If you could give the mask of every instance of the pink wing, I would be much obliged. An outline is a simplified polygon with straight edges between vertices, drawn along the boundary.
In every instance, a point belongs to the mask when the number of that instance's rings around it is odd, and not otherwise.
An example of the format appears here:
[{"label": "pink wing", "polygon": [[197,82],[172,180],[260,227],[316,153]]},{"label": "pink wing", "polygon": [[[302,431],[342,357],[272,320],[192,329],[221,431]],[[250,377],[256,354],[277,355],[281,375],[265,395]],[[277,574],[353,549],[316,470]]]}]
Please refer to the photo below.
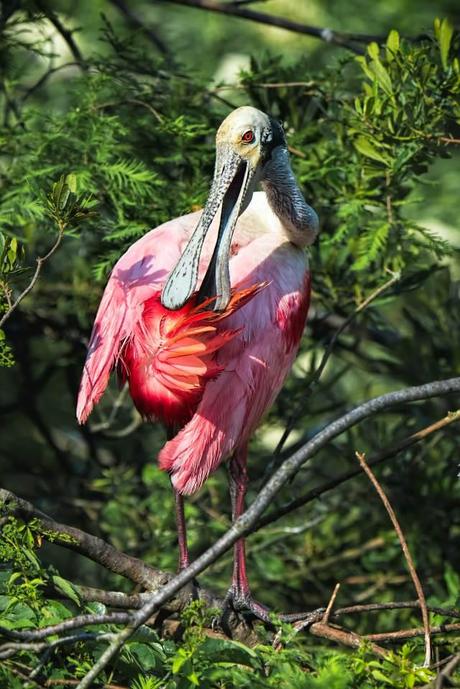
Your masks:
[{"label": "pink wing", "polygon": [[133,245],[121,258],[113,269],[98,310],[93,328],[79,391],[77,406],[77,419],[83,424],[102,395],[108,383],[110,373],[117,361],[124,342],[135,329],[142,316],[144,303],[162,288],[166,278],[178,259],[192,230],[196,225],[200,213],[194,213],[166,223],[151,231]]},{"label": "pink wing", "polygon": [[297,256],[294,265],[283,266],[291,274],[286,277],[282,266],[268,265],[269,261],[261,262],[264,267],[263,274],[258,274],[256,279],[272,279],[271,284],[228,321],[228,326],[234,328],[242,327],[241,332],[229,345],[232,350],[232,357],[218,378],[208,383],[196,412],[189,422],[161,451],[159,457],[160,467],[169,471],[175,488],[182,493],[189,494],[197,491],[212,471],[238,447],[246,443],[264,413],[275,399],[293,363],[303,331],[309,304],[310,279],[303,260],[299,263]]}]

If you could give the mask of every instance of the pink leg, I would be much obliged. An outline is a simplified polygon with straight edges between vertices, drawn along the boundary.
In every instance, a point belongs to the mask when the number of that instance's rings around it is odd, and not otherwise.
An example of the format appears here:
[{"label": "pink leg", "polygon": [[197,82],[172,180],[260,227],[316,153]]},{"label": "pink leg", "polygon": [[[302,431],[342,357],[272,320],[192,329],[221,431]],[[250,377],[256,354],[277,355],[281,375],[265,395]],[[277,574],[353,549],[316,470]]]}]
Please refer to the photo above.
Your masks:
[{"label": "pink leg", "polygon": [[[232,584],[229,596],[235,608],[249,610],[260,619],[268,620],[268,609],[253,600],[250,590],[246,569],[245,544],[243,537],[234,544],[234,562]],[[230,460],[229,465],[229,482],[232,505],[232,520],[235,521],[244,512],[246,491],[248,482],[247,465],[247,444],[237,450]]]},{"label": "pink leg", "polygon": [[174,489],[176,522],[179,548],[179,571],[189,566],[189,558],[184,510],[184,500],[182,495],[175,490]]},{"label": "pink leg", "polygon": [[[234,564],[232,580],[232,585],[226,597],[226,604],[231,604],[235,610],[248,611],[261,620],[270,623],[270,610],[252,598],[246,570],[245,545],[243,537],[234,544]],[[244,511],[245,496],[248,482],[247,467],[247,446],[245,445],[237,450],[229,462],[229,481],[232,506],[232,518],[234,522]],[[305,625],[309,624],[321,618],[324,613],[324,609],[310,613],[290,613],[277,615],[281,620],[291,623],[302,620]]]}]

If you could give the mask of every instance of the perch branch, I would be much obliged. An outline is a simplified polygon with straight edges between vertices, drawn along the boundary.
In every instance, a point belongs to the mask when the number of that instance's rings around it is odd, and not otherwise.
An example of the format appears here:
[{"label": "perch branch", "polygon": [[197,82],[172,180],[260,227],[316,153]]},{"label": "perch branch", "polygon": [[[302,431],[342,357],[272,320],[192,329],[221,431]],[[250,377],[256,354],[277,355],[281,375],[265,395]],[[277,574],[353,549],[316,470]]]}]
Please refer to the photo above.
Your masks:
[{"label": "perch branch", "polygon": [[0,504],[2,512],[22,519],[27,522],[33,519],[38,520],[37,528],[43,537],[50,542],[60,545],[86,556],[115,574],[119,574],[148,589],[160,587],[167,579],[168,575],[148,566],[140,559],[127,555],[116,549],[102,539],[87,533],[81,530],[55,521],[50,517],[37,509],[29,502],[4,489],[0,489]]},{"label": "perch branch", "polygon": [[117,634],[90,670],[78,685],[78,689],[88,689],[99,674],[114,657],[139,626],[143,624],[151,615],[185,585],[199,574],[231,547],[240,538],[248,533],[279,491],[296,473],[308,458],[312,456],[337,436],[356,424],[373,415],[401,404],[460,392],[460,378],[452,378],[385,394],[360,405],[337,420],[332,422],[286,460],[281,465],[261,490],[255,500],[218,541],[152,596],[147,604],[133,614],[133,621]]},{"label": "perch branch", "polygon": [[355,452],[356,456],[363,470],[367,475],[378,494],[389,516],[397,535],[419,600],[423,622],[425,642],[425,659],[424,663],[425,667],[429,667],[431,660],[431,650],[430,623],[424,591],[417,573],[415,567],[410,551],[395,512],[389,500],[375,475],[367,463],[363,453]]}]

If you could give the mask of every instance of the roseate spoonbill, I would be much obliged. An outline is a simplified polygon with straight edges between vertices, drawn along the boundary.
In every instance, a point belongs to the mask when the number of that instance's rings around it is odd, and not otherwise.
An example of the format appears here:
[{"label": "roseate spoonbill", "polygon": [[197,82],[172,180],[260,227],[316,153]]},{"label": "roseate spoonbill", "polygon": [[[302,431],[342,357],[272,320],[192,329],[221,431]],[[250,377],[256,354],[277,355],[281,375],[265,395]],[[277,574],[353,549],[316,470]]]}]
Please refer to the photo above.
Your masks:
[{"label": "roseate spoonbill", "polygon": [[[127,381],[134,404],[146,419],[159,419],[167,427],[168,439],[159,456],[160,467],[169,472],[175,493],[180,568],[189,564],[182,495],[194,493],[222,462],[228,460],[233,520],[242,514],[247,483],[247,449],[249,438],[280,389],[296,355],[306,319],[310,294],[310,275],[304,249],[318,234],[318,217],[306,202],[292,172],[283,129],[273,118],[252,107],[241,107],[232,112],[222,123],[216,135],[216,159],[214,176],[205,209],[172,220],[154,229],[130,247],[114,267],[97,313],[79,391],[77,417],[82,424],[102,395],[114,367],[123,381]],[[228,596],[236,609],[249,608],[257,617],[267,618],[266,609],[251,598],[246,571],[243,538],[235,546],[232,585]],[[255,192],[258,183],[263,191]]]}]

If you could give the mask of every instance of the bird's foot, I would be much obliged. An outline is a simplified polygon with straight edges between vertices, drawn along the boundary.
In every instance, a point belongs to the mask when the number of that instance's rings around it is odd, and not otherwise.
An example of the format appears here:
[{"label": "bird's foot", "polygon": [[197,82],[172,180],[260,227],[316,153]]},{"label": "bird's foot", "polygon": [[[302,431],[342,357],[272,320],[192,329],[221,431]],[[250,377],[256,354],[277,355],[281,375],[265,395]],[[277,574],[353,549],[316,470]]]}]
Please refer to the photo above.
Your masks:
[{"label": "bird's foot", "polygon": [[286,613],[277,613],[273,611],[253,598],[249,590],[243,590],[231,587],[228,592],[224,600],[221,619],[223,621],[230,610],[244,615],[247,614],[259,620],[272,626],[276,626],[276,620],[293,625],[299,631],[320,620],[324,614],[325,609],[323,608],[308,612]]},{"label": "bird's foot", "polygon": [[235,612],[240,613],[247,613],[264,622],[271,623],[271,612],[267,607],[255,600],[249,590],[243,590],[232,586],[227,593],[223,605],[223,615],[225,615],[226,610],[231,609]]}]

